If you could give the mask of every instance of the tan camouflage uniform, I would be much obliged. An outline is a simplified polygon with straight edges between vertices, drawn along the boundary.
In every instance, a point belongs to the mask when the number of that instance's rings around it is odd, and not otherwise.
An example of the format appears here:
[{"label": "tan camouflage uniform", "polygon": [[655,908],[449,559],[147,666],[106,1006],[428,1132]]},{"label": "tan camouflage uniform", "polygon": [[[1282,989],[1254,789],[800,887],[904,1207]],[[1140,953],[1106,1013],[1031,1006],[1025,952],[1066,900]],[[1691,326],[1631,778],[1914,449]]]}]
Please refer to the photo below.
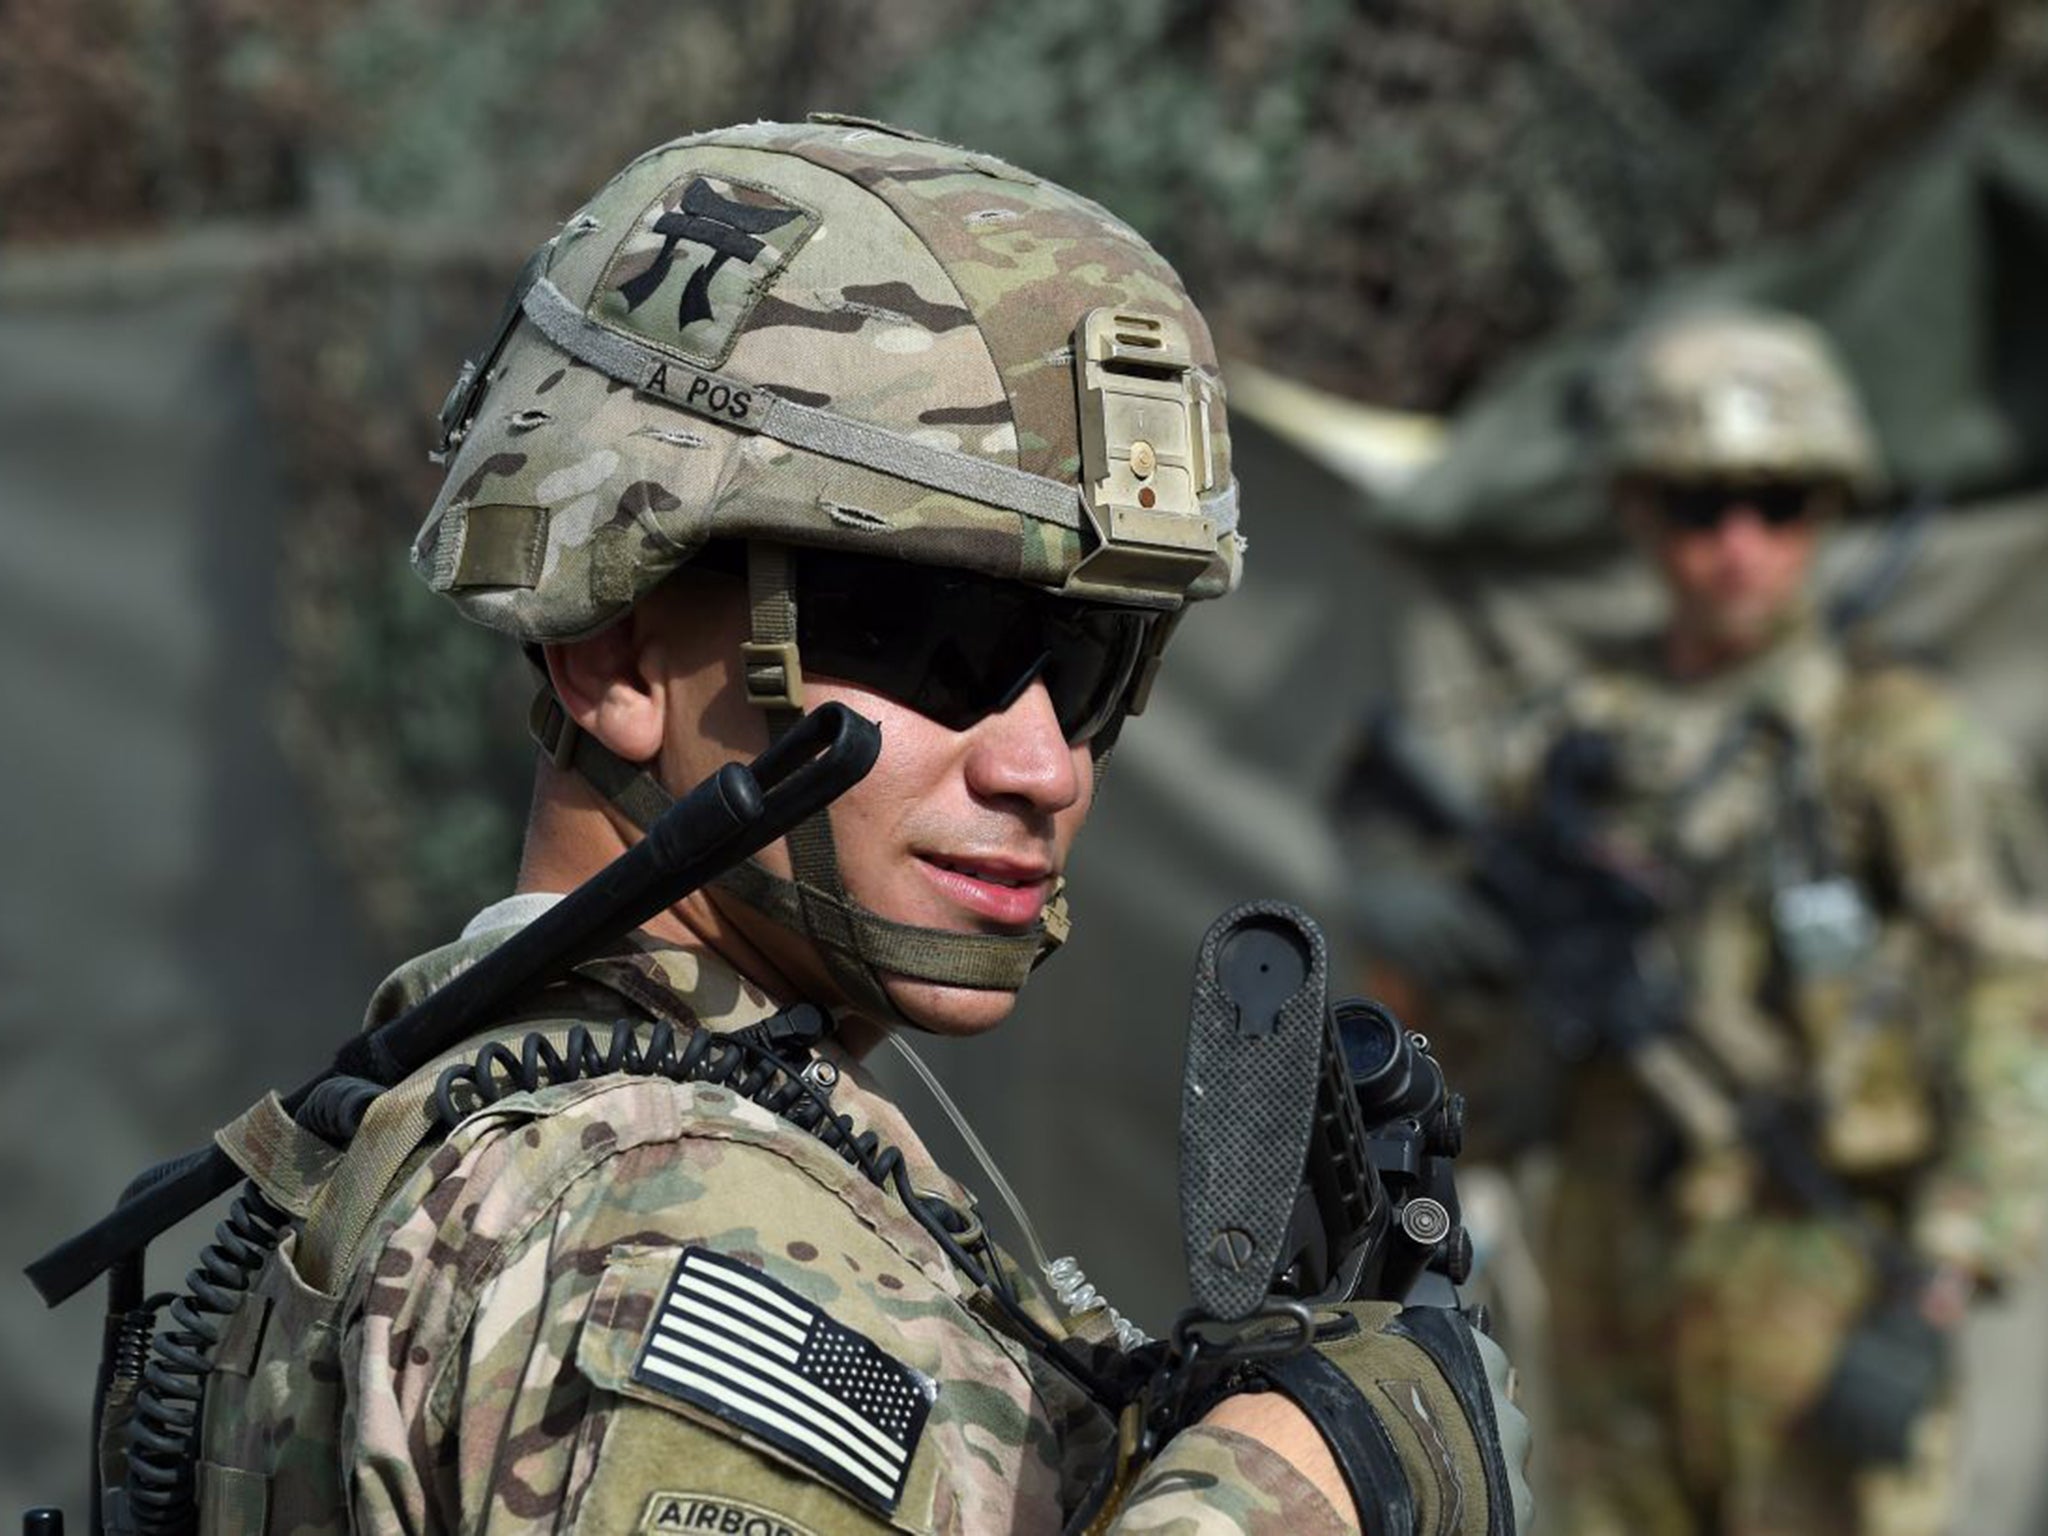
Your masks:
[{"label": "tan camouflage uniform", "polygon": [[[1109,1425],[1077,1392],[1012,1338],[903,1207],[812,1136],[723,1086],[617,1075],[505,1095],[417,1154],[349,1259],[335,1251],[332,1206],[289,1239],[225,1342],[210,1394],[202,1529],[226,1531],[734,1531],[762,1536],[785,1532],[1052,1530],[1110,1454]],[[658,1304],[684,1250],[726,1255],[805,1298],[931,1382],[930,1411],[903,1475],[901,1499],[886,1517],[784,1451],[633,1379]],[[1114,1531],[1338,1532],[1349,1528],[1310,1483],[1269,1449],[1224,1429],[1183,1430],[1133,1490]],[[625,953],[590,962],[495,1039],[627,1017],[726,1032],[773,1014],[769,1000],[714,959],[636,940]],[[842,1069],[833,1107],[902,1152],[918,1190],[972,1206],[858,1064],[828,1044],[822,1053]],[[391,1017],[505,936],[503,928],[476,934],[401,968],[373,1002],[372,1022]],[[1036,1317],[1065,1331],[1022,1274],[1015,1275]],[[1079,1321],[1084,1337],[1100,1332],[1100,1314]]]},{"label": "tan camouflage uniform", "polygon": [[[1807,624],[1731,676],[1678,687],[1649,665],[1578,685],[1560,714],[1618,740],[1623,783],[1611,809],[1618,856],[1674,858],[1692,886],[1667,931],[1688,990],[1687,1034],[1729,1084],[1812,1102],[1824,1161],[1914,1253],[1995,1286],[2040,1254],[2048,1176],[2048,1005],[2042,1002],[2042,927],[2003,897],[1993,809],[2017,788],[2006,764],[1931,679],[1897,668],[1858,674]],[[1841,1223],[1812,1215],[1760,1172],[1737,1139],[1693,1136],[1673,1149],[1666,1114],[1626,1062],[1609,1057],[1567,1078],[1547,1260],[1559,1419],[1551,1439],[1567,1531],[1580,1535],[1711,1532],[1739,1536],[1835,1532],[1909,1536],[1946,1530],[1949,1415],[1928,1416],[1908,1468],[1851,1473],[1801,1427],[1875,1281],[1861,1249]],[[1851,978],[1798,992],[1774,963],[1769,867],[1779,824],[1767,751],[1746,749],[1672,822],[1677,795],[1742,712],[1766,702],[1812,746],[1829,821],[1849,871],[1878,901],[1876,942]],[[1553,718],[1521,747],[1530,763]]]},{"label": "tan camouflage uniform", "polygon": [[[1011,1337],[900,1202],[806,1132],[720,1085],[616,1075],[502,1097],[437,1144],[419,1109],[427,1072],[384,1100],[339,1166],[281,1125],[242,1127],[243,1163],[286,1165],[271,1185],[305,1217],[232,1325],[212,1381],[200,1508],[216,1530],[708,1530],[762,1536],[791,1532],[1055,1530],[1113,1451],[1107,1420]],[[1239,554],[1215,356],[1171,268],[1103,210],[995,160],[856,120],[731,128],[649,151],[565,223],[471,420],[448,418],[462,447],[413,551],[420,574],[480,622],[530,642],[579,637],[613,620],[711,539],[860,550],[1060,588],[1097,542],[1082,531],[1075,321],[1100,306],[1183,329],[1191,391],[1143,407],[1144,480],[1121,489],[1187,552],[1103,577],[1089,595],[1170,606],[1232,586]],[[917,1374],[931,1395],[896,1496],[864,1497],[793,1449],[649,1385],[637,1367],[684,1253],[719,1254]],[[1347,1524],[1295,1467],[1244,1436],[1199,1426],[1176,1437],[1123,1504],[1115,1529],[1340,1532]],[[548,994],[510,1032],[628,1016],[711,1030],[743,1029],[775,1008],[711,957],[640,944]],[[970,1206],[858,1065],[827,1045],[837,1110],[902,1154],[919,1189]],[[402,969],[373,1005],[373,1023],[391,1017],[480,953],[488,938],[471,938]]]},{"label": "tan camouflage uniform", "polygon": [[[770,1530],[1057,1530],[1074,1479],[1091,1475],[1108,1449],[1099,1419],[997,1327],[929,1237],[899,1206],[818,1141],[724,1088],[615,1077],[513,1096],[470,1119],[416,1171],[378,1224],[348,1287],[341,1355],[351,1411],[349,1500],[358,1529],[475,1531],[537,1528],[594,1531],[693,1529],[701,1508],[772,1511]],[[791,1287],[938,1384],[900,1506],[887,1522],[778,1451],[632,1381],[630,1369],[681,1250],[695,1244],[732,1256]],[[1213,1528],[1314,1532],[1344,1525],[1299,1474],[1263,1448],[1223,1431],[1188,1430],[1147,1476],[1118,1530]],[[654,950],[632,974],[639,1003],[676,1022],[726,1030],[766,1017],[772,1005],[712,960]],[[851,1059],[833,1055],[844,1071],[834,1105],[904,1153],[918,1187],[965,1207],[968,1199]],[[409,978],[401,972],[385,1000],[403,999]]]}]

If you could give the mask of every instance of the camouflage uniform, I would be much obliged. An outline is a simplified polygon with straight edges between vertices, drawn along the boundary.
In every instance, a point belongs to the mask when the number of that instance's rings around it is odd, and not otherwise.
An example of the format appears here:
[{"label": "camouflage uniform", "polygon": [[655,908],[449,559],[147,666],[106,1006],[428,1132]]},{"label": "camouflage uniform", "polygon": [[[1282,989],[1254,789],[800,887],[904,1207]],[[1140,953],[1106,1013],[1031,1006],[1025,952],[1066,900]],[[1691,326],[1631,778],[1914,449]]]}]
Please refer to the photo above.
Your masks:
[{"label": "camouflage uniform", "polygon": [[[209,1528],[225,1530],[574,1530],[736,1530],[770,1532],[1052,1530],[1109,1455],[1109,1427],[1076,1390],[1017,1343],[900,1204],[810,1135],[723,1085],[610,1075],[501,1097],[407,1159],[367,1233],[337,1241],[338,1206],[316,1202],[226,1343],[209,1398],[209,1458],[201,1473]],[[786,1444],[773,1443],[661,1390],[636,1372],[670,1280],[686,1251],[726,1256],[830,1316],[923,1380],[929,1403],[892,1507]],[[1347,1525],[1292,1465],[1229,1430],[1196,1427],[1179,1434],[1134,1490],[1115,1530],[1343,1531]],[[623,953],[588,962],[498,1039],[629,1017],[725,1033],[767,1019],[775,1005],[714,958],[636,939]],[[833,1108],[902,1153],[916,1188],[969,1212],[972,1199],[937,1165],[857,1063],[828,1044],[822,1054],[841,1069]],[[506,935],[475,927],[463,940],[401,968],[372,1002],[372,1023],[393,1016]],[[1041,1322],[1099,1336],[1101,1314],[1062,1322],[1012,1269]],[[318,1171],[332,1191],[354,1172],[348,1158]],[[328,1435],[339,1407],[347,1436],[338,1459]]]},{"label": "camouflage uniform", "polygon": [[[1557,1181],[1545,1241],[1558,1419],[1550,1443],[1566,1529],[1577,1535],[1716,1532],[1718,1536],[1929,1536],[1948,1527],[1950,1413],[1938,1404],[1919,1421],[1905,1465],[1854,1466],[1824,1445],[1809,1418],[1848,1337],[1883,1285],[1858,1226],[1794,1198],[1729,1111],[1745,1095],[1795,1102],[1811,1111],[1811,1147],[1868,1220],[1927,1265],[1948,1265],[1993,1288],[2035,1260],[2042,1248],[2048,1171],[2048,1012],[2039,1000],[2048,929],[2008,895],[2002,839],[2032,835],[2026,821],[1998,814],[2025,797],[2016,769],[1929,676],[1897,666],[1853,667],[1812,615],[1798,614],[1771,645],[1731,670],[1680,684],[1646,653],[1532,704],[1503,735],[1500,799],[1526,798],[1542,753],[1566,729],[1588,729],[1614,745],[1617,781],[1602,803],[1604,851],[1621,866],[1655,871],[1672,904],[1661,934],[1684,985],[1683,1045],[1705,1076],[1675,1083],[1610,1050],[1565,1076],[1557,1115]],[[1798,436],[1780,430],[1772,393],[1805,405],[1823,393],[1795,328],[1766,338],[1783,349],[1724,418],[1754,475],[1841,473],[1863,456],[1859,424],[1837,398]],[[1854,882],[1875,921],[1848,962],[1806,971],[1793,961],[1772,910],[1801,860],[1800,878],[1836,872]],[[1709,408],[1689,417],[1664,409],[1635,468],[1682,477],[1730,468]],[[1695,327],[1661,362],[1698,380],[1725,377],[1745,341]]]},{"label": "camouflage uniform", "polygon": [[[2048,1153],[2048,1015],[2039,1004],[2039,933],[2000,898],[1994,838],[1980,813],[2010,781],[1943,692],[1924,677],[1898,670],[1851,678],[1838,655],[1808,628],[1733,677],[1680,689],[1645,671],[1585,683],[1566,708],[1571,720],[1617,734],[1624,779],[1613,808],[1620,855],[1679,852],[1690,894],[1666,930],[1688,989],[1687,1034],[1729,1085],[1811,1101],[1824,1160],[1915,1253],[1997,1285],[2040,1253]],[[1574,1531],[1901,1532],[1942,1530],[1946,1421],[1928,1423],[1911,1472],[1850,1474],[1800,1427],[1877,1281],[1845,1224],[1812,1215],[1762,1174],[1736,1141],[1695,1136],[1674,1146],[1667,1114],[1624,1062],[1607,1058],[1572,1074],[1560,1115],[1559,1180],[1547,1245],[1560,1418],[1553,1448]],[[1772,841],[1781,836],[1766,752],[1750,752],[1722,772],[1679,828],[1668,823],[1674,796],[1736,716],[1766,697],[1815,748],[1825,801],[1848,868],[1884,899],[1868,957],[1851,979],[1791,995],[1769,922]],[[1711,1489],[1718,1517],[1703,1524],[1696,1495]]]},{"label": "camouflage uniform", "polygon": [[[1054,1530],[1116,1457],[1116,1426],[1040,1358],[902,1199],[796,1124],[721,1081],[615,1073],[495,1095],[442,1134],[427,1108],[441,1070],[498,1043],[631,1017],[654,1039],[747,1029],[777,1009],[717,958],[636,937],[381,1097],[340,1156],[265,1103],[222,1133],[222,1143],[296,1222],[225,1329],[207,1390],[199,1505],[205,1527],[224,1530],[714,1530],[731,1533]],[[735,670],[776,733],[803,702],[787,548],[849,548],[1046,586],[1076,600],[1159,613],[1234,585],[1241,551],[1213,351],[1166,263],[1101,209],[991,159],[855,120],[734,128],[661,147],[626,167],[530,265],[493,345],[450,395],[443,448],[460,450],[412,554],[419,573],[475,619],[530,643],[574,639],[611,623],[713,537],[745,546],[754,633]],[[1458,1335],[1485,1370],[1474,1397],[1399,1328],[1393,1307],[1366,1307],[1325,1356],[1354,1388],[1389,1479],[1429,1531],[1511,1533],[1526,1496],[1500,1468],[1527,1448],[1498,1353]],[[790,837],[794,882],[756,870],[727,892],[811,939],[864,1018],[896,1021],[875,971],[1013,991],[1053,936],[963,934],[876,921],[839,882],[828,819],[817,815]],[[1255,1439],[1200,1424],[1176,1433],[1119,1502],[1110,1530],[1339,1532],[1350,1524],[1299,1470]],[[978,1230],[971,1202],[830,1035],[818,1049],[835,1112],[900,1156],[914,1186]],[[538,726],[546,750],[645,826],[667,792],[575,731],[543,700]],[[768,1355],[800,1333],[808,1365],[753,1369],[746,1402],[706,1384],[731,1363],[673,1332],[707,1304]],[[509,906],[393,977],[371,1008],[380,1023],[474,961],[522,910]],[[1099,1342],[1107,1315],[1059,1318],[1016,1266],[993,1259],[1030,1316],[1053,1333]],[[1118,711],[1137,711],[1164,626],[1116,680]],[[868,1415],[821,1400],[808,1371],[839,1372]]]}]

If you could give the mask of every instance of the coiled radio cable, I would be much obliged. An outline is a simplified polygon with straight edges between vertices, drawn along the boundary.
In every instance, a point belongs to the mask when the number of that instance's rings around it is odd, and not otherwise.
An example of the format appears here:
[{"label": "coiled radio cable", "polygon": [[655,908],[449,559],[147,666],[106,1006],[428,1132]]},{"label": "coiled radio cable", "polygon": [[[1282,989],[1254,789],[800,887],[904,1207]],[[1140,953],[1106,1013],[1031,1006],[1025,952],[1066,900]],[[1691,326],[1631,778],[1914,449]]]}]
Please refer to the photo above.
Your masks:
[{"label": "coiled radio cable", "polygon": [[[1133,1396],[1134,1386],[1083,1358],[1070,1343],[1049,1333],[1017,1303],[980,1223],[914,1188],[900,1149],[884,1144],[873,1130],[856,1133],[850,1117],[832,1108],[828,1083],[810,1049],[828,1027],[823,1015],[809,1004],[800,1004],[746,1029],[721,1034],[697,1027],[680,1032],[670,1022],[615,1021],[603,1046],[587,1025],[572,1025],[559,1049],[544,1030],[528,1033],[515,1050],[501,1042],[490,1042],[473,1059],[447,1067],[436,1085],[434,1109],[445,1129],[509,1094],[619,1073],[726,1087],[814,1136],[877,1187],[895,1191],[910,1214],[970,1282],[988,1291],[1019,1334],[1088,1396],[1115,1412]],[[1077,1274],[1062,1272],[1053,1285],[1078,1297],[1093,1289]],[[1112,1311],[1120,1337],[1144,1338]],[[957,1234],[960,1226],[973,1228],[978,1255]]]},{"label": "coiled radio cable", "polygon": [[245,1185],[186,1281],[186,1293],[171,1302],[168,1323],[154,1338],[134,1403],[124,1489],[135,1529],[142,1536],[186,1536],[196,1525],[195,1466],[206,1385],[224,1322],[233,1313],[292,1218],[252,1182]]}]

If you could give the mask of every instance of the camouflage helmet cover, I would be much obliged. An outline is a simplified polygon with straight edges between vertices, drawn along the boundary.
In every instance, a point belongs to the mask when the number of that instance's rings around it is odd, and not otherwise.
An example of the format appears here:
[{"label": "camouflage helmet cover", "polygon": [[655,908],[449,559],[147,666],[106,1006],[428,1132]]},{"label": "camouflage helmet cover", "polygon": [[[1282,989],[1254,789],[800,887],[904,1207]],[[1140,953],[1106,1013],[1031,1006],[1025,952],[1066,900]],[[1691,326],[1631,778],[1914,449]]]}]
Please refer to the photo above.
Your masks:
[{"label": "camouflage helmet cover", "polygon": [[1617,472],[1684,481],[1737,477],[1838,482],[1860,497],[1880,488],[1882,471],[1874,436],[1844,367],[1819,327],[1789,314],[1725,307],[1687,310],[1648,323],[1621,346],[1603,382],[1611,466]]},{"label": "camouflage helmet cover", "polygon": [[856,119],[822,118],[801,125],[755,124],[682,138],[635,159],[574,216],[528,269],[494,350],[459,381],[443,423],[454,461],[412,552],[417,571],[477,621],[530,642],[573,639],[608,624],[712,538],[842,548],[943,565],[1166,609],[1230,589],[1240,569],[1234,491],[1213,344],[1174,272],[1143,240],[1097,205],[991,158]]}]

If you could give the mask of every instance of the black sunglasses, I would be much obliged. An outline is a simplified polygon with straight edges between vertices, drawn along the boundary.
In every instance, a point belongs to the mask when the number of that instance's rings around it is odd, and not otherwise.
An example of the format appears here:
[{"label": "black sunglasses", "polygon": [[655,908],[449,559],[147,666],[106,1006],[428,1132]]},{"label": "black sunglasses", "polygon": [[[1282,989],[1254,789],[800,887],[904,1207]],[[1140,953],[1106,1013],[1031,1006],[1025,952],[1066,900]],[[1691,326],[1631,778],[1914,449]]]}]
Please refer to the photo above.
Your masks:
[{"label": "black sunglasses", "polygon": [[963,730],[1010,707],[1035,680],[1044,682],[1065,741],[1074,746],[1090,741],[1119,721],[1158,614],[1066,599],[1019,583],[877,557],[804,549],[794,562],[800,659],[806,671],[849,681],[888,696],[952,730]]},{"label": "black sunglasses", "polygon": [[1763,481],[1759,482],[1682,482],[1657,484],[1652,491],[1663,520],[1673,528],[1704,532],[1719,527],[1737,507],[1749,507],[1768,527],[1784,529],[1811,516],[1817,500],[1813,486],[1791,481]]}]

